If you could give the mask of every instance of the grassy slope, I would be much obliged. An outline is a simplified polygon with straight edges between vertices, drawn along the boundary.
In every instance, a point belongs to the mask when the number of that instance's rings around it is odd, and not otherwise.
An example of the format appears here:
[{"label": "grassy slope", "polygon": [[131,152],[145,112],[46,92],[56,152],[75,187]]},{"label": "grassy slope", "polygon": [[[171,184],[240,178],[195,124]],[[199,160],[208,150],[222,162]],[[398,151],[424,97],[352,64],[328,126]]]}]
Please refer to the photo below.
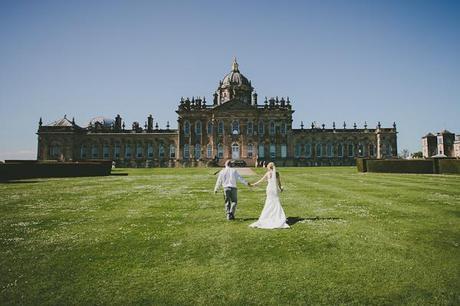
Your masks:
[{"label": "grassy slope", "polygon": [[222,196],[211,194],[214,183],[213,169],[128,169],[129,176],[90,178],[37,180],[31,183],[0,184],[0,304],[100,304],[287,304],[321,303],[392,304],[460,304],[460,250],[460,176],[359,174],[352,168],[280,168],[286,191],[281,197],[287,216],[301,218],[288,230],[258,230],[247,227],[260,214],[264,199],[264,188],[249,190],[243,187],[239,190],[239,204],[236,222],[225,221]]}]

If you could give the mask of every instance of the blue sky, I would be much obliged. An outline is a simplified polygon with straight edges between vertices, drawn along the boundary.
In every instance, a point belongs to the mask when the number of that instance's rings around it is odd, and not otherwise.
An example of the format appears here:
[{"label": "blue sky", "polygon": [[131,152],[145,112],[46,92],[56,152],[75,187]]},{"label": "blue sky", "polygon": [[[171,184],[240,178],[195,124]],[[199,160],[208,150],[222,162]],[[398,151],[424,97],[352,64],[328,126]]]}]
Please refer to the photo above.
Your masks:
[{"label": "blue sky", "polygon": [[144,122],[151,113],[163,128],[168,120],[176,126],[175,110],[181,96],[205,96],[210,100],[219,80],[229,71],[233,56],[237,56],[241,72],[250,79],[261,99],[265,96],[290,96],[294,109],[294,127],[299,127],[302,119],[307,126],[313,121],[331,126],[333,122],[363,125],[366,120],[371,127],[381,120],[383,126],[389,126],[396,120],[399,132],[398,149],[421,150],[420,139],[425,133],[447,129],[460,134],[460,1],[157,1],[0,1],[0,159],[35,158],[37,141],[35,133],[41,116],[46,124],[67,114],[82,126],[95,116],[114,117],[119,112],[129,127],[133,121]]}]

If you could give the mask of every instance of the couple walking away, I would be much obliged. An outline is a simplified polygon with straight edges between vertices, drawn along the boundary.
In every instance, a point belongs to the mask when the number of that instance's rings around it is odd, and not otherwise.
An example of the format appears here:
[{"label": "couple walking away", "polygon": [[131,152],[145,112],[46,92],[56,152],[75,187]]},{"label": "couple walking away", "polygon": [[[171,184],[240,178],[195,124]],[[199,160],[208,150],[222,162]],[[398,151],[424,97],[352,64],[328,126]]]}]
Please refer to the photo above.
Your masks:
[{"label": "couple walking away", "polygon": [[214,190],[215,194],[222,185],[224,190],[225,208],[228,220],[234,220],[237,203],[237,189],[236,185],[238,180],[245,185],[250,187],[255,186],[267,180],[266,197],[265,204],[259,219],[255,222],[249,225],[251,227],[268,229],[285,228],[289,228],[289,226],[286,222],[286,217],[280,202],[279,194],[282,190],[279,173],[276,172],[275,164],[271,161],[267,166],[267,172],[260,180],[252,184],[248,183],[230,164],[231,160],[227,160],[225,164],[225,168],[219,172],[218,178]]}]

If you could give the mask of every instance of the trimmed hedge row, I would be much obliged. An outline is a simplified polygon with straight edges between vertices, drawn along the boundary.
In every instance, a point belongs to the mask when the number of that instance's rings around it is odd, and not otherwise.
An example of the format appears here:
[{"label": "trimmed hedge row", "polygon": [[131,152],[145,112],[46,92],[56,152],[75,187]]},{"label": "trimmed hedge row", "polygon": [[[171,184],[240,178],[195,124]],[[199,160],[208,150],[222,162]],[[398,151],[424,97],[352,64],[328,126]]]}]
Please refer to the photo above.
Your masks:
[{"label": "trimmed hedge row", "polygon": [[57,162],[13,161],[6,161],[6,163],[0,165],[0,180],[11,180],[33,178],[65,177],[97,176],[103,176],[110,175],[112,166],[112,161],[77,162]]},{"label": "trimmed hedge row", "polygon": [[359,172],[373,172],[396,173],[409,173],[432,174],[460,174],[460,160],[456,159],[434,159],[412,160],[385,160],[369,159],[357,158],[357,168]]}]

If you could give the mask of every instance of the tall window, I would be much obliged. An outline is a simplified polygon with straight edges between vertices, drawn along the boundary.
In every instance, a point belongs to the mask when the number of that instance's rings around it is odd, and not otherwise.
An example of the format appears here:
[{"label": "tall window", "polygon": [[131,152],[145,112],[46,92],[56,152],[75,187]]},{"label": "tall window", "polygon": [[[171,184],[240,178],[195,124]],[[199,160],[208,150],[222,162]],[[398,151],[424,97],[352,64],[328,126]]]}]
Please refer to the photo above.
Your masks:
[{"label": "tall window", "polygon": [[271,159],[275,159],[276,157],[276,148],[275,144],[270,144],[270,157]]},{"label": "tall window", "polygon": [[387,150],[386,155],[388,156],[392,156],[392,147],[389,143],[387,146]]},{"label": "tall window", "polygon": [[358,147],[358,153],[360,157],[364,156],[364,146],[361,144],[359,144]]},{"label": "tall window", "polygon": [[126,144],[125,147],[125,158],[131,158],[131,148],[130,144]]},{"label": "tall window", "polygon": [[148,158],[151,158],[149,159],[153,158],[154,154],[153,145],[150,143],[148,143],[147,148],[147,154]]},{"label": "tall window", "polygon": [[299,158],[301,153],[301,146],[298,142],[295,146],[295,158]]},{"label": "tall window", "polygon": [[120,144],[118,143],[116,143],[114,149],[114,158],[116,159],[120,158]]},{"label": "tall window", "polygon": [[339,157],[343,157],[343,146],[342,144],[338,144],[337,151],[338,151],[338,155]]},{"label": "tall window", "polygon": [[328,143],[327,146],[327,156],[329,157],[333,157],[333,148],[332,144]]},{"label": "tall window", "polygon": [[207,158],[212,158],[212,146],[213,145],[209,144],[207,146]]},{"label": "tall window", "polygon": [[349,157],[353,157],[354,155],[354,148],[353,144],[348,144],[348,155]]},{"label": "tall window", "polygon": [[103,147],[103,159],[108,159],[109,157],[109,148],[108,144],[104,144]]},{"label": "tall window", "polygon": [[176,148],[174,144],[170,144],[169,149],[170,158],[173,159],[176,157]]},{"label": "tall window", "polygon": [[60,154],[60,149],[59,145],[55,144],[50,147],[50,155],[55,158],[58,158]]},{"label": "tall window", "polygon": [[239,134],[240,130],[239,132],[239,122],[238,120],[234,120],[232,123],[232,134],[236,134],[235,135]]},{"label": "tall window", "polygon": [[286,158],[287,156],[287,146],[286,144],[282,144],[281,147],[281,158]]},{"label": "tall window", "polygon": [[189,146],[188,144],[184,144],[184,149],[183,147],[184,152],[183,157],[185,159],[189,159],[190,155]]},{"label": "tall window", "polygon": [[270,127],[269,131],[270,135],[274,135],[275,133],[275,125],[274,121],[270,121]]},{"label": "tall window", "polygon": [[312,155],[312,145],[309,143],[308,142],[305,146],[305,157],[310,158]]},{"label": "tall window", "polygon": [[247,126],[247,133],[248,135],[252,135],[253,133],[253,123],[252,121],[248,121]]},{"label": "tall window", "polygon": [[197,135],[201,135],[202,128],[202,124],[201,121],[199,121],[199,120],[195,122],[195,134]]},{"label": "tall window", "polygon": [[218,126],[218,134],[221,135],[224,133],[224,123],[223,121],[219,121]]},{"label": "tall window", "polygon": [[200,144],[196,144],[195,147],[195,159],[200,159],[201,157],[201,146]]},{"label": "tall window", "polygon": [[218,149],[217,147],[218,154],[218,158],[221,159],[224,157],[224,153],[223,155],[224,151],[223,146],[222,144],[218,144]]},{"label": "tall window", "polygon": [[212,122],[210,121],[208,121],[207,126],[207,134],[210,135],[212,134],[213,126]]},{"label": "tall window", "polygon": [[287,126],[285,122],[282,122],[281,125],[281,134],[284,134],[282,135],[286,134]]},{"label": "tall window", "polygon": [[99,156],[98,150],[98,146],[95,144],[93,144],[91,150],[91,155],[93,159],[97,159]]},{"label": "tall window", "polygon": [[87,156],[87,149],[85,145],[82,145],[81,148],[80,153],[80,157],[81,159],[85,159]]},{"label": "tall window", "polygon": [[322,156],[322,146],[319,142],[319,144],[316,144],[316,156],[317,158]]},{"label": "tall window", "polygon": [[190,133],[190,125],[189,121],[185,121],[184,124],[184,135],[188,136]]},{"label": "tall window", "polygon": [[141,144],[137,144],[136,151],[136,157],[138,158],[142,158],[143,152],[142,153],[143,149]]},{"label": "tall window", "polygon": [[258,154],[259,158],[264,158],[265,156],[264,148],[264,144],[259,144],[258,149]]},{"label": "tall window", "polygon": [[371,156],[375,156],[375,148],[374,144],[370,143],[372,144],[369,144],[369,155]]},{"label": "tall window", "polygon": [[159,144],[159,157],[160,159],[164,159],[165,155],[164,145],[163,144]]},{"label": "tall window", "polygon": [[248,158],[252,158],[253,156],[253,145],[251,142],[249,145],[248,143],[247,150],[247,156]]},{"label": "tall window", "polygon": [[263,135],[264,133],[264,123],[261,119],[261,121],[259,121],[258,130],[259,135]]}]

